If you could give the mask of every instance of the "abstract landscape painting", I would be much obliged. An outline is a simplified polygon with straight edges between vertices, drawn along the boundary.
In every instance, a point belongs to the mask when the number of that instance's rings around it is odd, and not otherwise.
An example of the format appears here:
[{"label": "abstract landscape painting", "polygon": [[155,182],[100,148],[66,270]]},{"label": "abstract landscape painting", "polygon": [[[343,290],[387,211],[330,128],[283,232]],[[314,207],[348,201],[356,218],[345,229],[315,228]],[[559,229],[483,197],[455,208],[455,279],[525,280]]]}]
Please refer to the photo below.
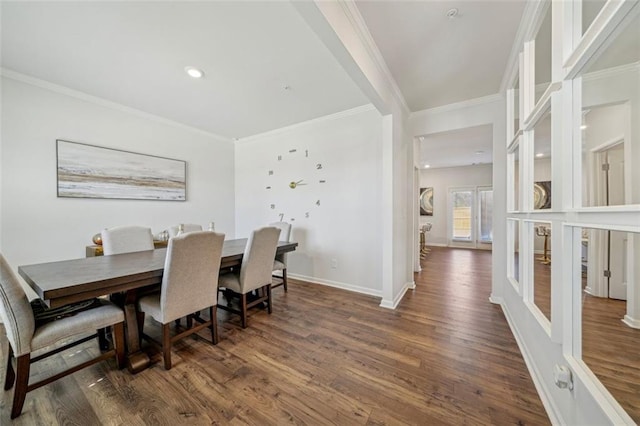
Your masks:
[{"label": "abstract landscape painting", "polygon": [[57,140],[57,165],[58,197],[157,200],[182,201],[186,200],[186,162],[178,160],[123,151],[61,140]]}]

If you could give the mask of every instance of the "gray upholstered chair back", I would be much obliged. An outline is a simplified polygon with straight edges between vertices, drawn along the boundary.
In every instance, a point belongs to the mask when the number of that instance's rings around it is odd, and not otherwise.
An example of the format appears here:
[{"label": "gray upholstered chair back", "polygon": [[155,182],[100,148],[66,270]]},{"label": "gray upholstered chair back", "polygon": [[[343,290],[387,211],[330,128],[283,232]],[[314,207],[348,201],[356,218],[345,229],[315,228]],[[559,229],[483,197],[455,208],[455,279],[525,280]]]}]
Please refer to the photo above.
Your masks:
[{"label": "gray upholstered chair back", "polygon": [[[280,233],[279,240],[280,241],[290,242],[291,232],[291,224],[287,222],[273,222],[268,225],[280,229]],[[276,260],[280,261],[284,265],[286,266],[287,254],[283,252],[283,254],[276,256]]]},{"label": "gray upholstered chair back", "polygon": [[[184,232],[184,233],[201,231],[203,230],[201,225],[195,224],[183,224]],[[175,226],[173,226],[168,229],[169,236],[170,238],[175,237],[178,233],[180,224]]]},{"label": "gray upholstered chair back", "polygon": [[241,293],[246,293],[264,286],[271,282],[273,266],[280,230],[275,227],[264,227],[253,231],[249,238],[245,249],[240,271],[240,280]]},{"label": "gray upholstered chair back", "polygon": [[279,241],[281,241],[290,242],[291,228],[291,224],[287,222],[274,222],[269,224],[269,226],[278,228],[280,231]]},{"label": "gray upholstered chair back", "polygon": [[183,234],[169,240],[162,284],[160,306],[162,318],[157,319],[164,324],[200,310],[217,304],[217,297],[218,277],[225,234],[206,231],[197,231]]},{"label": "gray upholstered chair back", "polygon": [[17,277],[4,258],[0,253],[0,317],[5,326],[7,336],[15,356],[21,356],[31,352],[31,342],[35,328],[35,321],[30,303]]},{"label": "gray upholstered chair back", "polygon": [[154,250],[153,236],[150,228],[138,226],[119,226],[103,230],[101,234],[102,238],[104,255],[110,255],[150,250]]}]

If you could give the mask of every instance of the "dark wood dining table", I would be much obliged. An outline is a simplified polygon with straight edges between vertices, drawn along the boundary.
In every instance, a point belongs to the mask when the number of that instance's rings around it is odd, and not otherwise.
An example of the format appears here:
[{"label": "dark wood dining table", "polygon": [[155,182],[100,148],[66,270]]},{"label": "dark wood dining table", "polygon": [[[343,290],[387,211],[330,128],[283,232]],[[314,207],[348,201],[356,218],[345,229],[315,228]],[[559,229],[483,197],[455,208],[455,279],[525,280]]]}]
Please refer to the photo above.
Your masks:
[{"label": "dark wood dining table", "polygon": [[[136,305],[139,291],[161,284],[167,248],[153,250],[107,256],[103,256],[19,266],[18,272],[45,303],[52,308],[105,295],[122,295],[125,316],[127,349],[127,368],[134,374],[146,368],[149,364],[149,357],[141,351]],[[224,241],[220,270],[240,266],[242,261],[247,239],[236,239]],[[278,242],[276,254],[281,254],[295,250],[298,244],[294,242]]]}]

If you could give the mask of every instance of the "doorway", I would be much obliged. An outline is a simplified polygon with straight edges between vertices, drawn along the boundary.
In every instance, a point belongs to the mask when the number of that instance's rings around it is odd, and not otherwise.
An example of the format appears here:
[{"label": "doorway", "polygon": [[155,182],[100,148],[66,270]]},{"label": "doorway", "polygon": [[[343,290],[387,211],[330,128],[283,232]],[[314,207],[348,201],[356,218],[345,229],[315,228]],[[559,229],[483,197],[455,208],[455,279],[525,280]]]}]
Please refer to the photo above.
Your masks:
[{"label": "doorway", "polygon": [[493,189],[489,187],[460,187],[449,189],[448,215],[449,229],[449,246],[491,249],[491,245],[493,237]]}]

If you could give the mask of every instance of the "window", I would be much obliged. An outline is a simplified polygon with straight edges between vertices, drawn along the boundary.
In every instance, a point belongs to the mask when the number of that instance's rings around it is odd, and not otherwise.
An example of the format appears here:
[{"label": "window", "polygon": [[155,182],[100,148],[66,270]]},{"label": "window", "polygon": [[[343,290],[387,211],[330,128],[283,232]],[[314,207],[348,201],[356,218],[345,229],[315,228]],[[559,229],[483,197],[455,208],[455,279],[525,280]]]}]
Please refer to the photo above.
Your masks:
[{"label": "window", "polygon": [[471,241],[472,239],[472,216],[473,192],[469,190],[460,191],[454,190],[451,193],[453,214],[452,218],[453,222],[452,240]]}]

